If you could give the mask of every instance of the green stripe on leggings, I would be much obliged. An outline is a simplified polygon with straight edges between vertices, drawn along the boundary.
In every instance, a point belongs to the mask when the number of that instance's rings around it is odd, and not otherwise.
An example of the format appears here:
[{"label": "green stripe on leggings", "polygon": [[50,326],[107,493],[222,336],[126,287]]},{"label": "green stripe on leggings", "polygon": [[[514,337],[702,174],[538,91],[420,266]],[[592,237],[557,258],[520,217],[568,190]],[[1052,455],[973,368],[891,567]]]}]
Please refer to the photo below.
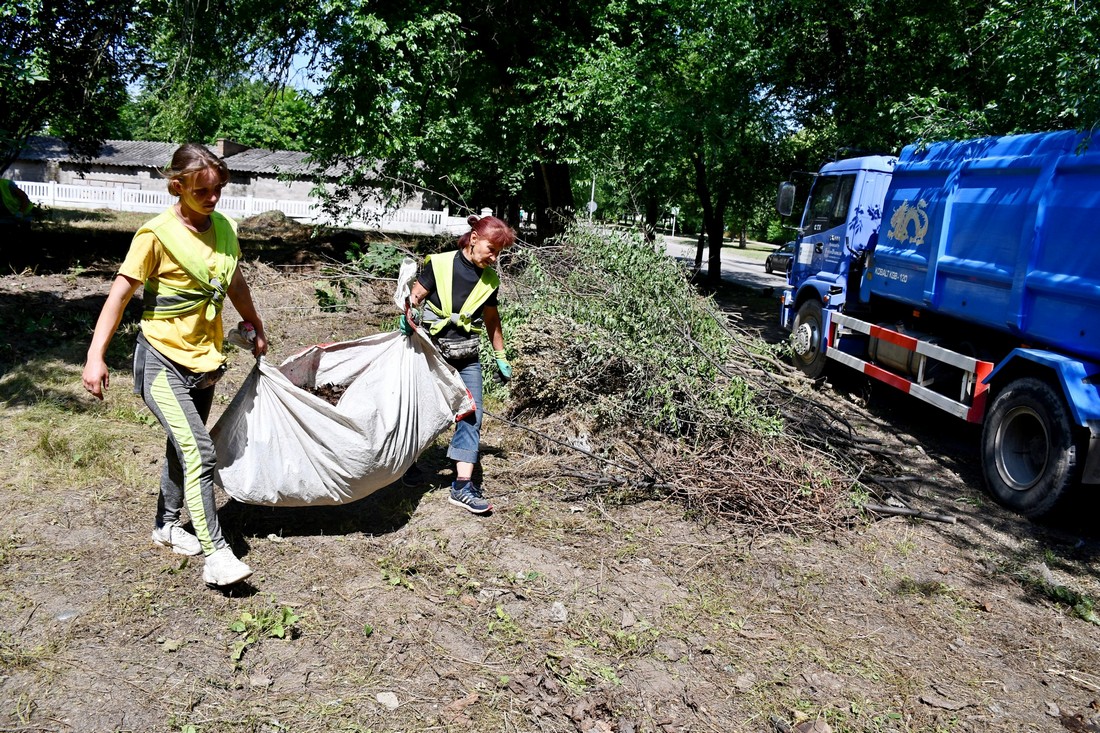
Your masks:
[{"label": "green stripe on leggings", "polygon": [[202,462],[198,445],[190,425],[168,380],[166,371],[162,370],[151,384],[150,395],[164,416],[175,440],[181,450],[184,475],[184,498],[196,535],[200,542],[204,555],[210,555],[215,550],[206,520],[200,483],[201,467]]}]

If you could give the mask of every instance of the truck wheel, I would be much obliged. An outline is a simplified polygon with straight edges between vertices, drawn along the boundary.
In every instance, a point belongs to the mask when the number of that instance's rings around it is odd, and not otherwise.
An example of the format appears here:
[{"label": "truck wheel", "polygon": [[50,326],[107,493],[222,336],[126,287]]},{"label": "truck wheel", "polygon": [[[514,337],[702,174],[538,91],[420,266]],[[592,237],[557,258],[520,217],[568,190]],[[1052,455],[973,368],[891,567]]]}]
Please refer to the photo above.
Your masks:
[{"label": "truck wheel", "polygon": [[823,316],[821,304],[815,300],[808,300],[799,307],[792,329],[792,338],[794,350],[794,364],[808,376],[815,379],[823,374],[827,360],[823,346],[824,335],[823,326]]},{"label": "truck wheel", "polygon": [[1075,481],[1077,472],[1077,449],[1074,426],[1059,390],[1042,380],[1028,377],[1012,382],[995,400],[983,426],[982,439],[982,469],[990,492],[1000,503],[1030,518],[1038,518],[1050,512]]}]

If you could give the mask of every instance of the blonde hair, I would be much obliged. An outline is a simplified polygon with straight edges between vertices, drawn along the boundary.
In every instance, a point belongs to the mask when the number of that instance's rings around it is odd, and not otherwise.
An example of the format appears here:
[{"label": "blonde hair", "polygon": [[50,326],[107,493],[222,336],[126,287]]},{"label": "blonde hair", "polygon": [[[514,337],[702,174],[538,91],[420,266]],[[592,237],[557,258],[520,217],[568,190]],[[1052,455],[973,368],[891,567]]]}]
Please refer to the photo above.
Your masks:
[{"label": "blonde hair", "polygon": [[176,196],[180,194],[173,190],[172,183],[177,181],[181,186],[186,178],[200,171],[211,168],[217,171],[220,183],[223,187],[229,180],[230,174],[227,166],[224,161],[203,145],[196,143],[185,143],[175,151],[168,166],[160,171],[163,176],[168,179],[167,185],[169,194]]}]

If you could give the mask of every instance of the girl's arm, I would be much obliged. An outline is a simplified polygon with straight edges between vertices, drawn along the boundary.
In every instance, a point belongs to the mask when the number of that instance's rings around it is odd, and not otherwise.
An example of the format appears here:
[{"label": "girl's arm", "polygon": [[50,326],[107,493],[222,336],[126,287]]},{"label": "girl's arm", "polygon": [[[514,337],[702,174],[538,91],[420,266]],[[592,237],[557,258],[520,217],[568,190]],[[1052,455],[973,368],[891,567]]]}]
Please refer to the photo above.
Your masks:
[{"label": "girl's arm", "polygon": [[253,355],[259,357],[267,352],[267,341],[262,320],[253,302],[250,290],[241,269],[237,267],[227,293],[231,301],[244,321],[250,322],[255,329],[256,338],[253,347]]},{"label": "girl's arm", "polygon": [[120,274],[118,274],[113,282],[97,321],[87,355],[87,359],[82,376],[82,381],[86,389],[99,400],[104,398],[104,391],[109,385],[109,372],[105,362],[106,351],[122,319],[126,305],[142,282]]}]

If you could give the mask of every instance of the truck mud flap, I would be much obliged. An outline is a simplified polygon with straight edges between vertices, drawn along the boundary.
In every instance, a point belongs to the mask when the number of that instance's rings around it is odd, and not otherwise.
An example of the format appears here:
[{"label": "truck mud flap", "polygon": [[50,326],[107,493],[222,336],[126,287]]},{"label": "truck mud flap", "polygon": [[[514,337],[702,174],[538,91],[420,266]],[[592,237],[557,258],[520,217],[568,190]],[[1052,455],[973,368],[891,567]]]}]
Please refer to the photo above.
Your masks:
[{"label": "truck mud flap", "polygon": [[[984,418],[989,387],[983,381],[993,371],[993,363],[976,359],[959,353],[832,310],[829,314],[828,340],[826,346],[826,356],[915,397],[968,422],[981,423]],[[840,328],[882,340],[917,354],[921,365],[917,379],[912,379],[889,371],[866,360],[835,348]],[[963,375],[957,400],[924,386],[920,375],[924,373],[924,363],[935,361],[960,369]]]}]

